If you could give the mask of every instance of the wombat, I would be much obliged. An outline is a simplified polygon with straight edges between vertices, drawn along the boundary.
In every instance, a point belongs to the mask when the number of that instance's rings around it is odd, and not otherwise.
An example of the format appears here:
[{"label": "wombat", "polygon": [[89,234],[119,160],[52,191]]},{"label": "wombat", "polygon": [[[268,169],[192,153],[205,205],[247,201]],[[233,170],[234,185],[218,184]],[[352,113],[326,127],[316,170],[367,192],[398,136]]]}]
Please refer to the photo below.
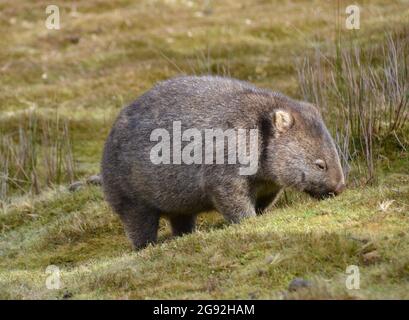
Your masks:
[{"label": "wombat", "polygon": [[[229,78],[209,76],[179,76],[159,83],[121,111],[106,141],[102,161],[102,180],[105,197],[115,212],[119,215],[127,233],[135,248],[141,248],[156,241],[160,216],[169,219],[174,235],[180,235],[194,231],[196,218],[199,213],[214,210],[219,211],[229,222],[237,222],[268,210],[285,187],[292,187],[318,198],[339,194],[345,188],[344,177],[335,145],[318,110],[311,104],[294,100],[281,94],[257,87],[249,83]],[[214,141],[214,137],[201,145],[199,139],[209,129],[235,132],[239,129],[256,132],[255,139],[241,139],[243,152],[254,157],[253,169],[244,174],[240,172],[245,165],[228,160],[222,162],[203,160],[203,155],[213,156],[218,147],[208,143]],[[240,143],[228,150],[224,137],[219,145],[225,157],[238,151]],[[155,128],[170,133],[159,135]],[[164,147],[173,141],[170,151]],[[191,151],[196,151],[196,155],[192,158]],[[181,148],[184,161],[179,156]],[[175,137],[183,132],[183,138]]]}]

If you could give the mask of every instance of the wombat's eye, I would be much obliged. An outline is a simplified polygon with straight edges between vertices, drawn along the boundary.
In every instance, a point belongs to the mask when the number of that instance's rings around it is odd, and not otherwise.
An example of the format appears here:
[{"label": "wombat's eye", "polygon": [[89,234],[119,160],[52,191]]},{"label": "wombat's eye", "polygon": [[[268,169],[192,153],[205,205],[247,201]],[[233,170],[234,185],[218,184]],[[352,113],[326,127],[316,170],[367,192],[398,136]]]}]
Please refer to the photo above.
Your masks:
[{"label": "wombat's eye", "polygon": [[321,170],[325,170],[326,169],[326,165],[325,161],[321,159],[317,159],[315,162],[315,164],[317,167],[318,168]]}]

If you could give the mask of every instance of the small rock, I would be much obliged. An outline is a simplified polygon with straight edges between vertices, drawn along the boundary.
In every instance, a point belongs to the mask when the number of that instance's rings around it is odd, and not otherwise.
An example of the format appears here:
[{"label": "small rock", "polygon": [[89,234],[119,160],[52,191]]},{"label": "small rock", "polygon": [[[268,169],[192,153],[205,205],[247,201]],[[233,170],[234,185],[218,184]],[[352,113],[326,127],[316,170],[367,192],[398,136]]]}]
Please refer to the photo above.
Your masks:
[{"label": "small rock", "polygon": [[364,263],[367,264],[371,264],[379,260],[380,258],[380,253],[379,255],[378,251],[375,250],[364,254],[363,257]]},{"label": "small rock", "polygon": [[249,298],[250,300],[254,300],[257,299],[258,295],[256,292],[250,292],[249,294]]},{"label": "small rock", "polygon": [[65,40],[73,44],[78,44],[80,40],[80,37],[77,35],[70,35],[66,37]]},{"label": "small rock", "polygon": [[266,264],[271,264],[274,260],[274,256],[267,256],[265,260]]},{"label": "small rock", "polygon": [[74,192],[78,190],[83,187],[84,183],[80,181],[79,181],[72,183],[68,188],[68,189],[70,192]]},{"label": "small rock", "polygon": [[307,280],[300,278],[294,278],[290,283],[288,289],[290,291],[296,291],[303,288],[307,288],[311,287],[311,282]]},{"label": "small rock", "polygon": [[94,175],[90,176],[87,180],[87,184],[96,185],[102,185],[102,177],[99,175]]},{"label": "small rock", "polygon": [[68,299],[72,298],[73,294],[71,292],[68,291],[64,292],[62,299],[63,298],[64,299]]},{"label": "small rock", "polygon": [[204,9],[203,12],[205,15],[211,15],[213,13],[213,9],[210,7],[208,7]]}]

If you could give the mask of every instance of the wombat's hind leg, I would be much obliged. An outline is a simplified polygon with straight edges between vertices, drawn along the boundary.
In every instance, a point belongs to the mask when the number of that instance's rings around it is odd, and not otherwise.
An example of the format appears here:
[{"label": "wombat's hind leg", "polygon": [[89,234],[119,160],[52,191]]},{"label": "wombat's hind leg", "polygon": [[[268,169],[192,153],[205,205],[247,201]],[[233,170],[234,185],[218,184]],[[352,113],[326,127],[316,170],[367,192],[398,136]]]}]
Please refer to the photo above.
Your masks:
[{"label": "wombat's hind leg", "polygon": [[172,230],[173,235],[176,236],[181,236],[181,235],[190,233],[194,231],[196,223],[196,215],[180,215],[176,216],[173,216],[169,218]]},{"label": "wombat's hind leg", "polygon": [[157,234],[159,225],[160,213],[156,210],[143,204],[137,204],[133,202],[124,203],[119,214],[127,235],[131,241],[135,249],[139,249],[143,248],[149,244],[157,242]]}]

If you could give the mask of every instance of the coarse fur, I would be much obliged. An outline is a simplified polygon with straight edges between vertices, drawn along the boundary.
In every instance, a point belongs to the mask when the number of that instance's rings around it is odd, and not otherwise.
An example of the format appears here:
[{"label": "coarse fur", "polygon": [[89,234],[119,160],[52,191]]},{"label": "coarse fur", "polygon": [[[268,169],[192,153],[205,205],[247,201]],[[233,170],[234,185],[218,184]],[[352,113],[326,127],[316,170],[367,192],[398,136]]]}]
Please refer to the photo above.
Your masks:
[{"label": "coarse fur", "polygon": [[[270,208],[284,188],[292,187],[318,198],[340,193],[344,187],[344,177],[335,145],[317,109],[311,104],[294,100],[278,93],[258,88],[251,84],[230,78],[207,76],[183,76],[161,82],[121,111],[110,133],[105,145],[102,162],[102,178],[105,197],[115,212],[119,214],[127,234],[136,249],[156,241],[159,217],[169,218],[174,235],[180,235],[194,231],[196,217],[199,213],[216,209],[229,221],[236,222],[263,212]],[[254,175],[239,175],[240,164],[153,164],[150,158],[151,149],[158,142],[150,141],[151,132],[158,127],[172,132],[173,121],[181,121],[182,131],[191,128],[202,130],[212,128],[225,129],[258,129],[258,169]]]}]

